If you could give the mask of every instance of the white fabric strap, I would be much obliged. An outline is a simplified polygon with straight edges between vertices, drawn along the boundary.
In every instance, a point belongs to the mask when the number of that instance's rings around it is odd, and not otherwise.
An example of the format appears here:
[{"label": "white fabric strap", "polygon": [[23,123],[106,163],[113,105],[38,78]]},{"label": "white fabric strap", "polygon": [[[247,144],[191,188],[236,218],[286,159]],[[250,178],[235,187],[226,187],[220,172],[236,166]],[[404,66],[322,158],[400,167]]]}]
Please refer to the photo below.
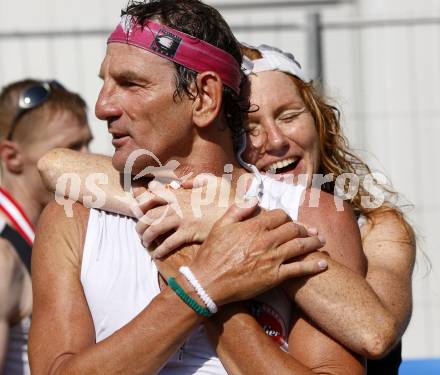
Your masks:
[{"label": "white fabric strap", "polygon": [[7,217],[11,220],[15,228],[23,237],[30,245],[32,245],[35,237],[34,228],[30,221],[24,212],[17,203],[13,199],[4,189],[0,188],[0,210],[4,212]]},{"label": "white fabric strap", "polygon": [[217,306],[210,296],[208,295],[188,266],[180,266],[179,271],[187,280],[192,286],[205,304],[209,311],[213,314],[217,313],[218,309]]},{"label": "white fabric strap", "polygon": [[242,69],[246,75],[253,73],[268,71],[279,71],[290,74],[305,82],[309,82],[310,81],[299,63],[292,54],[283,51],[277,48],[266,45],[261,45],[257,47],[247,46],[256,49],[260,52],[263,57],[259,59],[253,60],[249,59],[247,56],[243,56],[243,60]]},{"label": "white fabric strap", "polygon": [[246,194],[246,198],[254,197],[258,197],[260,207],[264,208],[268,210],[281,209],[285,211],[294,221],[298,220],[299,210],[303,194],[306,189],[303,185],[299,184],[288,183],[276,180],[270,176],[266,175],[260,175],[253,180],[249,189]]}]

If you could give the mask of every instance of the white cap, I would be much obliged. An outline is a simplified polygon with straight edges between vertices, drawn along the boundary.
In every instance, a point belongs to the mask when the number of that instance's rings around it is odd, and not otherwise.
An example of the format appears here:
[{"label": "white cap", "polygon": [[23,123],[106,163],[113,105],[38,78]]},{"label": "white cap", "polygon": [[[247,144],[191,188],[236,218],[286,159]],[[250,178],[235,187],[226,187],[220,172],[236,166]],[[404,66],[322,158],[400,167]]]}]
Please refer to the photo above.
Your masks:
[{"label": "white cap", "polygon": [[245,74],[248,75],[252,73],[256,73],[266,71],[280,71],[292,75],[305,82],[310,82],[298,61],[294,58],[293,54],[285,52],[278,48],[266,45],[261,45],[257,47],[250,46],[242,42],[243,46],[257,50],[262,54],[262,58],[255,60],[250,60],[247,56],[243,56],[243,61],[242,68]]}]

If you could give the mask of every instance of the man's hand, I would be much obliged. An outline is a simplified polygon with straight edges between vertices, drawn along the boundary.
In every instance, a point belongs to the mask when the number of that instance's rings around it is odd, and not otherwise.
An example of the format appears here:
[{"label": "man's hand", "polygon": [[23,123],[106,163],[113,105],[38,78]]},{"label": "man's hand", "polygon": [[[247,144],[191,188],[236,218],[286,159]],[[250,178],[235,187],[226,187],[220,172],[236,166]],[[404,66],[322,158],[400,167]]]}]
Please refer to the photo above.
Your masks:
[{"label": "man's hand", "polygon": [[207,239],[196,254],[190,267],[208,293],[219,306],[232,302],[248,299],[276,286],[287,279],[313,274],[323,271],[327,266],[327,261],[319,259],[308,261],[292,261],[293,258],[318,250],[323,244],[318,236],[309,236],[307,230],[302,226],[292,222],[288,215],[281,210],[261,211],[257,216],[253,217],[258,208],[256,200],[245,208],[241,208],[236,205],[231,206],[224,216],[216,222]]}]

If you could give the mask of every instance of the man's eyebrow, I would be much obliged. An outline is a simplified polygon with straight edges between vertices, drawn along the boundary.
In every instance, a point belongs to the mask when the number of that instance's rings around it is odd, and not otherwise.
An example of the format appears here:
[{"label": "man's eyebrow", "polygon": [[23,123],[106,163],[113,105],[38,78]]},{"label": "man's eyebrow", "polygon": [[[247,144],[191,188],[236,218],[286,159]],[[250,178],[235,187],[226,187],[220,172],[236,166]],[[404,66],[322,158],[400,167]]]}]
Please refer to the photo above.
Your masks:
[{"label": "man's eyebrow", "polygon": [[120,80],[133,81],[145,81],[145,77],[143,77],[135,72],[131,70],[122,70],[118,72],[114,72],[113,75],[115,78],[116,79]]}]

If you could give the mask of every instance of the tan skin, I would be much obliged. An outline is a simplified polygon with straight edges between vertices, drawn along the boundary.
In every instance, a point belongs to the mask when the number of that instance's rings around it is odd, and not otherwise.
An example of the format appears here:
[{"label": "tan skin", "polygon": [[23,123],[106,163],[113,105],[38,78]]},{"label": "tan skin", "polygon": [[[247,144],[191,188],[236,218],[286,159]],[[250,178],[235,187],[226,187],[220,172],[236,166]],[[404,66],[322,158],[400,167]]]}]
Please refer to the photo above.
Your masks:
[{"label": "tan skin", "polygon": [[[386,354],[401,337],[408,323],[411,313],[411,276],[415,254],[414,245],[395,214],[389,213],[374,216],[375,224],[367,223],[361,230],[364,252],[368,261],[366,280],[337,264],[332,269],[338,271],[333,273],[328,272],[309,280],[305,286],[302,280],[292,280],[286,288],[293,299],[310,318],[337,340],[353,350],[369,358],[377,358]],[[319,156],[316,131],[311,114],[307,111],[295,85],[283,72],[264,72],[252,77],[252,91],[251,102],[258,105],[260,110],[250,114],[249,123],[251,134],[248,140],[247,159],[255,163],[262,171],[278,161],[294,158],[298,160],[293,173],[311,175],[319,166]],[[147,247],[155,238],[178,228],[176,232],[164,240],[154,253],[164,254],[186,243],[203,242],[210,230],[211,225],[224,211],[218,207],[206,206],[203,210],[203,222],[193,217],[189,192],[181,189],[176,191],[185,220],[170,215],[155,226],[138,224],[138,231]],[[127,215],[134,215],[128,206],[112,198],[123,193],[117,190],[120,175],[109,167],[109,159],[90,156],[85,160],[60,149],[40,160],[40,171],[51,171],[53,179],[47,183],[54,189],[56,177],[62,171],[80,171],[84,175],[100,171],[110,176],[110,185],[101,187],[108,192],[106,208]],[[151,217],[161,217],[166,207],[160,207],[164,202],[154,202],[142,208]],[[260,95],[266,92],[274,92],[274,95]],[[134,189],[135,195],[143,191]],[[316,222],[311,222],[311,226],[318,226]],[[300,220],[306,222],[301,214]],[[323,275],[332,275],[328,279]]]},{"label": "tan skin", "polygon": [[[52,198],[45,188],[37,169],[37,163],[38,159],[52,149],[58,147],[63,147],[85,152],[92,137],[86,121],[86,114],[82,122],[68,111],[58,111],[56,112],[47,112],[40,123],[34,124],[32,133],[24,141],[19,133],[27,130],[20,128],[29,124],[19,124],[12,141],[0,140],[0,154],[2,169],[2,185],[23,208],[28,218],[35,224],[43,208]],[[32,310],[32,292],[31,277],[10,242],[4,239],[0,239],[0,300],[2,301],[0,309],[0,372],[3,367],[8,343],[8,334],[10,327],[18,323],[26,317],[30,317]],[[10,225],[14,226],[7,217],[1,212],[0,217]]]},{"label": "tan skin", "polygon": [[[262,171],[269,170],[277,166],[283,167],[283,173],[276,173],[275,178],[301,174],[310,176],[317,171],[319,164],[319,151],[318,136],[312,115],[307,109],[293,80],[286,73],[270,71],[251,75],[251,103],[257,105],[259,110],[249,114],[247,124],[249,132],[244,158]],[[368,261],[366,280],[378,298],[380,304],[379,311],[386,310],[367,330],[373,332],[378,329],[377,336],[372,335],[367,356],[374,358],[384,355],[401,337],[409,322],[412,308],[411,277],[415,259],[415,242],[412,234],[393,210],[383,213],[377,212],[373,217],[373,222],[369,222],[361,228],[363,249]],[[360,353],[364,353],[353,340],[361,326],[359,321],[367,322],[354,305],[347,305],[337,310],[328,308],[339,298],[329,291],[317,295],[307,294],[295,279],[289,282],[288,290],[293,299],[303,308],[307,315],[313,319],[339,340]],[[181,226],[178,231],[167,239],[156,251],[162,255],[184,241],[202,241],[209,228],[206,220],[214,214],[206,212],[202,221],[186,223],[179,221],[177,226],[173,218],[159,226],[140,226],[139,233],[146,244],[152,242],[157,236]],[[335,315],[336,310],[341,319],[337,324],[324,321],[322,317]],[[389,330],[385,329],[387,322],[380,317],[392,316],[388,323]],[[341,333],[348,325],[353,324],[352,328],[345,333]],[[342,288],[348,284],[341,279],[341,284],[335,284]],[[284,161],[288,163],[294,160],[290,167],[279,163]],[[191,217],[190,208],[184,215]],[[350,291],[346,289],[346,295],[351,295]],[[161,211],[157,209],[156,215],[160,215]]]},{"label": "tan skin", "polygon": [[[87,373],[98,371],[105,373],[151,373],[157,371],[177,348],[192,328],[203,321],[172,292],[167,287],[131,322],[100,343],[96,344],[92,321],[79,280],[82,246],[87,216],[87,209],[75,206],[76,216],[72,219],[66,218],[61,206],[51,205],[42,216],[40,225],[57,220],[59,230],[51,232],[38,232],[33,261],[35,306],[30,341],[31,364],[34,374]],[[193,152],[182,159],[183,171],[191,170],[197,173],[205,170],[207,165],[213,165],[213,172],[222,171],[224,163],[234,163],[230,141],[221,136],[221,110],[222,84],[216,73],[209,72],[199,75],[197,83],[201,93],[194,102],[184,98],[181,103],[170,105],[174,89],[164,87],[163,82],[174,82],[175,69],[172,65],[156,56],[132,46],[114,44],[109,46],[102,70],[104,84],[96,108],[97,115],[107,122],[116,139],[126,138],[115,142],[116,150],[113,164],[119,166],[129,152],[140,147],[151,147],[160,158],[165,157],[173,143],[190,138]],[[234,206],[217,222],[202,246],[204,250],[195,252],[191,267],[207,291],[220,306],[249,298],[289,278],[321,271],[316,258],[286,263],[287,259],[306,254],[323,245],[317,236],[309,236],[303,227],[290,221],[286,214],[279,210],[259,213],[256,217],[250,218],[255,209],[239,209]],[[245,321],[239,320],[243,334],[226,342],[220,340],[217,349],[222,360],[227,368],[237,368],[236,373],[257,373],[260,369],[281,374],[285,371],[309,374],[316,373],[310,369],[325,361],[322,352],[328,353],[340,365],[334,373],[363,373],[363,366],[355,356],[332,340],[314,335],[316,348],[320,348],[320,353],[296,355],[282,353],[276,346],[268,342],[265,333],[255,327],[255,321],[247,315]],[[277,368],[256,361],[238,350],[246,336],[249,351],[257,352],[260,340],[283,360],[275,361]],[[179,123],[178,129],[161,127],[170,131],[167,137],[157,135],[161,141],[153,142],[151,136],[157,121],[149,107],[162,111],[167,121]],[[353,266],[359,273],[364,266],[356,231],[352,238],[357,245],[345,250]],[[355,221],[347,209],[340,217],[340,226]],[[131,82],[133,75],[121,74],[121,69],[128,70],[132,65],[139,80]],[[328,243],[334,243],[331,230],[324,230]],[[309,324],[301,335],[317,330]],[[179,275],[178,281],[189,291],[189,287]],[[224,323],[222,316],[218,316],[216,328]],[[202,154],[207,164],[196,164]],[[158,320],[168,322],[156,329]],[[144,129],[151,125],[151,132]],[[138,107],[133,107],[136,98]]]},{"label": "tan skin", "polygon": [[8,336],[10,327],[18,323],[25,318],[30,316],[32,309],[32,302],[31,279],[26,269],[8,240],[0,239],[0,300],[2,301],[0,309],[0,371],[2,371],[5,362],[8,342]]}]

